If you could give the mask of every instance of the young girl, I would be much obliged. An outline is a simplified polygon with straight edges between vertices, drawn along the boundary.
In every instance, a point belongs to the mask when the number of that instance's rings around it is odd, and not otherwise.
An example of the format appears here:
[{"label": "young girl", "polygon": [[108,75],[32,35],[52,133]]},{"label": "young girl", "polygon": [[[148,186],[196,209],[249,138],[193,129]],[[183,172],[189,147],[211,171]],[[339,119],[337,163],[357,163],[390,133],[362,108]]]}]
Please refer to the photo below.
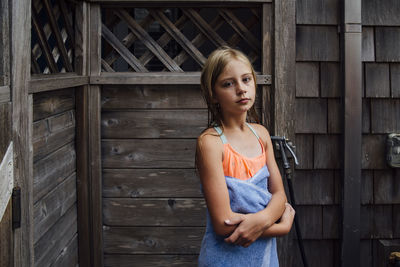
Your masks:
[{"label": "young girl", "polygon": [[207,204],[207,225],[199,257],[199,266],[267,266],[271,267],[279,266],[276,248],[276,236],[287,234],[291,228],[295,213],[292,207],[288,204],[279,170],[275,161],[271,139],[267,130],[259,124],[247,123],[247,119],[256,121],[256,115],[254,105],[256,93],[256,76],[251,64],[245,55],[239,51],[228,47],[221,47],[210,55],[201,74],[201,86],[211,116],[208,128],[199,137],[197,141],[196,162],[200,177],[204,196]]}]

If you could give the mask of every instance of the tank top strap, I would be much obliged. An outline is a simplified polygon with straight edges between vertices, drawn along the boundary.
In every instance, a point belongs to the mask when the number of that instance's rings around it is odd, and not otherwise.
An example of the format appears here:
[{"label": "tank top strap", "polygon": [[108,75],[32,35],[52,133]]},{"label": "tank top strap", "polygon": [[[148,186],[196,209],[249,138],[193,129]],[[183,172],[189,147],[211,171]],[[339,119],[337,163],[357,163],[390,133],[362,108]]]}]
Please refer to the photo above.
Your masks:
[{"label": "tank top strap", "polygon": [[248,123],[246,121],[246,123],[249,128],[258,139],[260,139],[257,133],[253,127]]},{"label": "tank top strap", "polygon": [[227,139],[223,133],[221,128],[219,126],[215,126],[214,128],[220,136],[221,139],[223,144],[226,144],[227,143]]}]

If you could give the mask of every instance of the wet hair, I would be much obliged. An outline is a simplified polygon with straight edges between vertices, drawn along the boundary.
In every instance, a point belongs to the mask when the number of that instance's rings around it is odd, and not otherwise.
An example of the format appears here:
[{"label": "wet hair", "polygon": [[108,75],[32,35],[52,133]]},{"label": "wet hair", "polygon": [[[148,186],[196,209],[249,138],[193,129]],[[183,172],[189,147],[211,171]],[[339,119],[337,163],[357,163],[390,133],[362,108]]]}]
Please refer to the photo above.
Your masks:
[{"label": "wet hair", "polygon": [[[219,76],[223,71],[228,63],[233,59],[238,60],[248,65],[251,70],[256,89],[256,75],[251,63],[245,54],[238,50],[231,48],[227,46],[222,46],[211,53],[208,58],[203,68],[201,75],[201,87],[204,99],[207,105],[208,109],[208,127],[218,126],[222,126],[222,116],[219,104],[214,101],[215,87],[216,82]],[[254,105],[249,109],[247,116],[247,120],[253,122],[259,122],[259,121]]]}]

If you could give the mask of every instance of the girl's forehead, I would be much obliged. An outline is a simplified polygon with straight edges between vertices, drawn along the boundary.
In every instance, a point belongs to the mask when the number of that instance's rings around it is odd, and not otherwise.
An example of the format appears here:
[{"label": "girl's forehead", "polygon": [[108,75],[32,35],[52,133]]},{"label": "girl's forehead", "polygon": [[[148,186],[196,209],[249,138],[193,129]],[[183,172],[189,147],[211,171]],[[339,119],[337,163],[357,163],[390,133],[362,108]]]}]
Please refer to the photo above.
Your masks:
[{"label": "girl's forehead", "polygon": [[248,63],[242,61],[238,59],[233,59],[231,60],[230,60],[223,70],[220,75],[220,79],[221,78],[225,76],[236,75],[241,75],[245,74],[252,73],[251,68]]}]

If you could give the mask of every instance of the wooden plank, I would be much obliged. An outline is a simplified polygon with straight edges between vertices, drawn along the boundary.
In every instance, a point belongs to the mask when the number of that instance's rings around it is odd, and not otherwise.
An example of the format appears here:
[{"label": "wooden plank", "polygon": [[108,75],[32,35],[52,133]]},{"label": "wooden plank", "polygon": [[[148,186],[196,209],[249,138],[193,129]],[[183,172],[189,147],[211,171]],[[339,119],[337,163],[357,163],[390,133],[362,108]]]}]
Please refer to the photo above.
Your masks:
[{"label": "wooden plank", "polygon": [[64,90],[59,90],[51,92],[42,93],[34,94],[33,113],[34,111],[33,117],[34,121],[49,117],[53,115],[67,111],[75,108],[75,93],[74,89],[62,89]]},{"label": "wooden plank", "polygon": [[[34,129],[37,129],[38,124],[48,124],[49,129],[40,136],[34,135],[33,146],[33,158],[34,162],[44,157],[58,149],[63,146],[69,143],[74,141],[75,137],[75,123],[74,118],[72,112],[67,112],[51,118],[48,120],[43,121],[39,121],[34,124]],[[62,128],[58,130],[56,127]],[[56,125],[51,125],[53,123]]]},{"label": "wooden plank", "polygon": [[43,76],[45,75],[34,75],[30,82],[30,86],[29,93],[36,93],[55,90],[59,89],[75,87],[84,85],[89,84],[89,77],[85,76],[79,76],[73,73],[64,73],[62,74],[58,74],[49,76],[49,75]]},{"label": "wooden plank", "polygon": [[365,98],[363,98],[362,101],[362,132],[363,134],[367,133],[366,134],[370,133],[371,125],[371,99]]},{"label": "wooden plank", "polygon": [[[262,13],[261,24],[262,30],[261,34],[262,42],[261,46],[262,66],[261,65],[262,74],[272,74],[272,70],[273,56],[272,58],[273,40],[272,36],[273,34],[273,13],[271,4],[263,4],[262,9]],[[261,121],[262,123],[267,129],[272,130],[273,128],[273,120],[272,116],[273,112],[272,95],[273,94],[270,86],[262,86],[261,89],[262,90],[261,97],[262,112]],[[248,24],[246,27],[250,28]]]},{"label": "wooden plank", "polygon": [[363,239],[370,239],[372,238],[373,228],[373,212],[372,205],[362,205],[360,209],[360,219],[363,223],[360,226],[360,237]]},{"label": "wooden plank", "polygon": [[34,243],[37,243],[40,239],[76,202],[76,175],[77,174],[73,173],[42,198],[35,203],[34,208]]},{"label": "wooden plank", "polygon": [[340,135],[314,135],[314,168],[319,169],[339,169],[341,166],[341,161],[342,157],[340,155]]},{"label": "wooden plank", "polygon": [[129,65],[130,66],[137,72],[148,72],[148,71],[138,59],[130,52],[128,48],[125,47],[118,39],[107,27],[107,26],[103,24],[102,27],[102,37],[114,48]]},{"label": "wooden plank", "polygon": [[342,123],[341,119],[342,115],[342,104],[341,99],[328,99],[328,133],[333,134],[337,134],[342,133]]},{"label": "wooden plank", "polygon": [[201,67],[205,64],[206,59],[202,54],[176,27],[161,11],[149,10],[149,12],[162,26],[171,36],[173,36],[174,40],[179,43],[179,44]]},{"label": "wooden plank", "polygon": [[296,61],[339,61],[339,35],[337,31],[337,26],[307,26],[301,25],[296,27]]},{"label": "wooden plank", "polygon": [[383,169],[387,168],[386,159],[385,147],[386,143],[386,135],[363,135],[362,140],[362,169]]},{"label": "wooden plank", "polygon": [[102,112],[101,122],[102,128],[102,138],[172,138],[196,138],[207,127],[208,113],[206,110],[185,110],[183,113],[182,110],[169,110],[141,111],[116,111]]},{"label": "wooden plank", "polygon": [[303,205],[329,205],[334,204],[335,193],[334,190],[334,183],[335,181],[334,172],[330,170],[309,170],[305,171],[301,170],[296,170],[293,181],[293,185],[296,202],[296,204]]},{"label": "wooden plank", "polygon": [[363,25],[367,25],[376,26],[374,25],[383,26],[400,26],[400,19],[398,15],[400,12],[400,6],[398,1],[394,0],[378,1],[380,0],[370,0],[366,1],[362,1],[362,21]]},{"label": "wooden plank", "polygon": [[[101,85],[105,84],[134,85],[171,85],[175,84],[178,85],[182,84],[189,85],[200,85],[200,72],[185,72],[184,74],[178,73],[160,73],[156,72],[148,73],[133,73],[128,72],[124,73],[115,73],[103,73],[98,76],[90,76],[90,84],[96,84]],[[265,75],[257,74],[257,84],[262,85],[271,85],[271,75]]]},{"label": "wooden plank", "polygon": [[375,60],[375,52],[374,33],[374,28],[372,27],[362,27],[362,61],[364,62],[369,61],[374,62]]},{"label": "wooden plank", "polygon": [[364,205],[373,204],[373,192],[374,190],[373,171],[362,170],[361,191],[361,204]]},{"label": "wooden plank", "polygon": [[33,266],[33,193],[32,164],[31,141],[32,129],[32,96],[28,96],[28,82],[30,78],[30,60],[31,42],[29,33],[31,30],[31,0],[9,1],[10,27],[10,36],[12,36],[10,43],[10,55],[12,55],[10,65],[10,86],[12,98],[12,138],[14,145],[14,185],[21,187],[21,227],[14,230],[13,243],[14,247],[13,266]]},{"label": "wooden plank", "polygon": [[365,63],[365,75],[366,97],[374,97],[372,98],[381,97],[390,97],[390,92],[389,69],[389,64],[385,63]]},{"label": "wooden plank", "polygon": [[320,62],[320,72],[321,78],[320,76],[321,88],[321,97],[339,97],[343,96],[342,89],[340,82],[340,66],[338,63],[334,62]]},{"label": "wooden plank", "polygon": [[326,206],[322,206],[322,210],[323,222],[322,224],[323,228],[323,235],[322,233],[323,239],[339,239],[340,237],[340,233],[338,221],[340,221],[340,206],[336,205],[328,205]]},{"label": "wooden plank", "polygon": [[393,218],[392,205],[376,205],[376,203],[373,207],[373,238],[378,239],[392,239],[393,237]]},{"label": "wooden plank", "polygon": [[11,98],[10,93],[10,87],[8,86],[0,86],[0,103],[9,102]]},{"label": "wooden plank", "polygon": [[187,197],[198,198],[203,196],[200,187],[200,182],[197,176],[195,169],[103,169],[103,197],[111,197],[115,198],[119,197],[123,197],[127,198],[132,197],[138,198],[143,197]]},{"label": "wooden plank", "polygon": [[126,140],[102,140],[102,163],[104,168],[193,168],[194,166],[195,140],[193,139],[139,139],[130,139]]},{"label": "wooden plank", "polygon": [[183,72],[183,70],[175,63],[158,43],[154,41],[152,37],[124,10],[117,10],[116,13],[122,20],[126,22],[129,28],[147,48],[164,64],[164,66],[172,72]]},{"label": "wooden plank", "polygon": [[297,169],[313,169],[313,146],[314,144],[313,139],[313,135],[309,134],[296,134],[295,142],[294,143],[296,147],[296,154],[299,160],[299,165],[294,166]]},{"label": "wooden plank", "polygon": [[371,99],[371,133],[381,133],[400,132],[400,99]]},{"label": "wooden plank", "polygon": [[400,29],[397,27],[375,27],[375,45],[376,45],[375,49],[376,61],[379,62],[396,62],[400,61],[400,50],[399,52],[396,45],[400,42]]},{"label": "wooden plank", "polygon": [[71,175],[75,171],[76,167],[76,155],[74,147],[76,145],[73,143],[69,143],[68,145],[64,146],[58,150],[44,158],[35,163],[33,172],[34,194],[34,201],[35,203],[51,190],[58,184]]},{"label": "wooden plank", "polygon": [[[323,217],[322,214],[322,206],[309,205],[305,206],[299,204],[296,211],[298,218],[301,233],[304,239],[322,239],[322,231],[323,227],[322,222]],[[311,253],[306,255],[312,255]]]},{"label": "wooden plank", "polygon": [[132,255],[110,254],[106,254],[104,257],[104,262],[105,266],[110,267],[131,267],[133,262],[139,266],[144,267],[161,267],[166,266],[189,267],[196,267],[198,264],[198,255]]},{"label": "wooden plank", "polygon": [[[10,85],[10,64],[11,60],[10,59],[10,35],[9,33],[10,29],[10,25],[9,10],[10,10],[8,1],[1,1],[0,4],[0,62],[0,87]],[[2,98],[0,92],[0,99]]]},{"label": "wooden plank", "polygon": [[199,253],[200,245],[204,232],[204,227],[104,227],[104,250],[106,254],[179,254],[183,255],[190,254],[195,254]]},{"label": "wooden plank", "polygon": [[50,266],[59,267],[65,267],[78,266],[78,237],[79,236],[75,235],[61,252],[56,259]]},{"label": "wooden plank", "polygon": [[320,76],[319,73],[320,70],[319,63],[307,62],[308,63],[300,62],[296,62],[296,97],[318,97],[319,95]]},{"label": "wooden plank", "polygon": [[73,68],[70,61],[69,62],[69,57],[68,57],[65,45],[54,14],[50,3],[49,0],[43,0],[43,3],[47,14],[49,19],[49,23],[51,27],[53,36],[54,36],[62,59],[64,64],[63,66],[67,71],[68,72],[72,72]]},{"label": "wooden plank", "polygon": [[[295,114],[296,126],[295,124],[296,133],[327,133],[327,100],[322,98],[300,98],[296,100],[296,110]],[[287,105],[282,105],[282,109]],[[284,132],[281,134],[284,135]],[[275,116],[279,117],[278,115]],[[293,119],[288,120],[294,120]],[[281,123],[284,124],[284,122]]]},{"label": "wooden plank", "polygon": [[323,1],[317,0],[299,0],[296,4],[296,24],[314,24],[323,25],[330,24],[337,25],[339,22],[339,14],[340,6],[338,0],[327,0]]},{"label": "wooden plank", "polygon": [[[48,266],[54,262],[58,256],[62,251],[68,244],[71,239],[76,235],[77,230],[77,226],[76,205],[74,205],[65,213],[63,217],[58,220],[35,245],[35,263],[39,266]],[[49,244],[53,244],[50,247]]]},{"label": "wooden plank", "polygon": [[74,30],[72,26],[72,23],[69,17],[69,16],[74,17],[72,16],[76,15],[66,3],[65,0],[58,0],[58,3],[60,7],[59,9],[60,9],[61,16],[63,20],[66,31],[68,36],[67,40],[71,46],[74,46],[76,44],[75,41]]},{"label": "wooden plank", "polygon": [[10,142],[9,146],[4,156],[0,161],[0,221],[1,221],[7,207],[12,194],[12,192],[14,185],[13,177],[14,172],[13,157],[13,142]]},{"label": "wooden plank", "polygon": [[373,194],[374,198],[374,204],[400,204],[400,193],[398,189],[400,185],[400,183],[396,177],[392,170],[375,170],[374,173]]},{"label": "wooden plank", "polygon": [[206,204],[204,199],[180,198],[134,199],[120,198],[103,198],[103,219],[104,225],[111,226],[195,226],[205,226],[206,222]]},{"label": "wooden plank", "polygon": [[395,98],[395,97],[400,98],[400,64],[390,64],[390,73],[391,91],[391,96]]},{"label": "wooden plank", "polygon": [[[178,109],[185,108],[206,108],[206,105],[202,97],[201,91],[199,86],[114,86],[108,85],[102,87],[102,110],[115,109],[144,109],[148,108],[155,109],[161,109],[174,108]],[[183,98],[186,101],[182,101]]]},{"label": "wooden plank", "polygon": [[12,123],[12,103],[8,102],[9,103],[0,103],[0,125],[4,126],[0,128],[0,161],[4,156],[7,150],[12,139],[12,131],[11,127]]},{"label": "wooden plank", "polygon": [[11,202],[10,200],[7,204],[5,211],[1,219],[0,220],[0,262],[1,262],[3,266],[12,266],[13,258],[12,259],[13,253],[13,246],[12,241],[13,243],[12,220],[12,209]]}]

